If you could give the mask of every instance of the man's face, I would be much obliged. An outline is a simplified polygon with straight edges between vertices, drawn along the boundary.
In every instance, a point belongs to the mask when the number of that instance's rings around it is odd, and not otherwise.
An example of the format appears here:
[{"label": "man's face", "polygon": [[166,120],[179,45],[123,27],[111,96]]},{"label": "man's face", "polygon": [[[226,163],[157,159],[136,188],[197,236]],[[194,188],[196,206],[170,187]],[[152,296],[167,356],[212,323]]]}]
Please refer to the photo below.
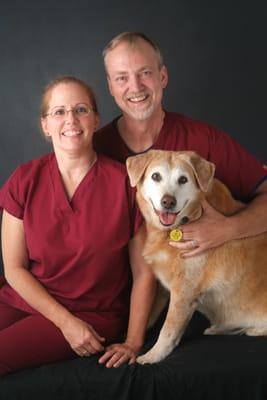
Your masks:
[{"label": "man's face", "polygon": [[146,42],[141,39],[132,46],[126,43],[121,43],[111,51],[107,55],[105,60],[108,77],[109,90],[122,112],[134,119],[142,121],[147,119],[161,109],[161,103],[163,91],[167,84],[168,79],[166,67],[164,66],[160,68],[158,64],[158,58],[153,48]]}]

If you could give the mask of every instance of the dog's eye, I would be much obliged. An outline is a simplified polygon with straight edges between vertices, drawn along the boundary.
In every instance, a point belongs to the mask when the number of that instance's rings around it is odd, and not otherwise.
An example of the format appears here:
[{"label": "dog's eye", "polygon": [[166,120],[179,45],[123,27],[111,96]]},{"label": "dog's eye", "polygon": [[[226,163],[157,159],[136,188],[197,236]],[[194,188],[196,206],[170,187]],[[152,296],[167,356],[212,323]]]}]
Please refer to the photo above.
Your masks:
[{"label": "dog's eye", "polygon": [[156,172],[157,173],[153,173],[151,177],[154,181],[158,182],[161,181],[162,177],[161,177],[160,173]]},{"label": "dog's eye", "polygon": [[183,176],[181,176],[180,178],[179,176],[178,183],[181,185],[185,184],[188,180],[187,177]]}]

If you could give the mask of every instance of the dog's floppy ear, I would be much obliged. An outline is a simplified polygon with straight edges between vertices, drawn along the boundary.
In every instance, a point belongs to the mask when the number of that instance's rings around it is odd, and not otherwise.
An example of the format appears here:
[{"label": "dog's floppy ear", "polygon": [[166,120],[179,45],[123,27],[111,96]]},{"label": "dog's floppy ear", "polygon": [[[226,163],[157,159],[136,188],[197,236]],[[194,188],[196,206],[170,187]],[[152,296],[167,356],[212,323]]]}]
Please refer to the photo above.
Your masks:
[{"label": "dog's floppy ear", "polygon": [[184,154],[185,158],[183,157],[186,162],[190,163],[191,166],[193,170],[195,176],[200,188],[203,192],[207,192],[214,176],[215,170],[215,164],[212,163],[199,156],[199,155],[194,152],[189,151],[191,152],[185,152]]},{"label": "dog's floppy ear", "polygon": [[151,159],[153,155],[153,150],[148,151],[148,152],[127,158],[126,163],[127,171],[130,179],[130,183],[132,187],[135,187],[141,179],[145,171],[147,166]]}]

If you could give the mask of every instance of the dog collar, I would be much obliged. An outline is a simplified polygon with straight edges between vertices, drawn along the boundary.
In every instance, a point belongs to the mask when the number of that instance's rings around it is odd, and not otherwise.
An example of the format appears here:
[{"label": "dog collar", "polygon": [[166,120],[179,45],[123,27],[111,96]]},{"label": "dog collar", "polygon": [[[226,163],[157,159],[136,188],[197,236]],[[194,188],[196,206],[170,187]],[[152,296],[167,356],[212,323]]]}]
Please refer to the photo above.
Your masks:
[{"label": "dog collar", "polygon": [[175,228],[177,229],[172,229],[170,232],[169,236],[171,240],[175,241],[179,241],[183,238],[183,234],[182,230]]}]

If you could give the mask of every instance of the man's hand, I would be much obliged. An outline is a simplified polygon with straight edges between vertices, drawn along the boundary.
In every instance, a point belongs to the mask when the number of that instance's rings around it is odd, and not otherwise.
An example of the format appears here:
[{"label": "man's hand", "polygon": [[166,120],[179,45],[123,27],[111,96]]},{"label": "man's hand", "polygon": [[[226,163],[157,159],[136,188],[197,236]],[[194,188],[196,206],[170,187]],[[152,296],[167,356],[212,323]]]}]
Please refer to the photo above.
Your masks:
[{"label": "man's hand", "polygon": [[181,229],[183,233],[183,238],[180,242],[171,241],[168,243],[172,246],[184,251],[181,252],[181,257],[185,258],[197,255],[208,249],[220,246],[227,241],[232,239],[230,233],[229,224],[230,226],[229,218],[216,211],[204,198],[202,203],[203,213],[200,219],[183,226]]}]

